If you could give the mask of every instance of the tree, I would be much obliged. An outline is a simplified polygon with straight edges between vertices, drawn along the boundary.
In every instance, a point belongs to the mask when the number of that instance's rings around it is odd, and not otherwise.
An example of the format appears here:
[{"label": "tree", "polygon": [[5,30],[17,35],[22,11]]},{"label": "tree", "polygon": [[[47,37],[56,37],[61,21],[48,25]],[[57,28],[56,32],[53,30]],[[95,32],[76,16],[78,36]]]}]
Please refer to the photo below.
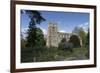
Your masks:
[{"label": "tree", "polygon": [[37,29],[36,24],[40,24],[43,20],[44,21],[46,20],[42,17],[40,12],[33,10],[22,10],[21,13],[25,13],[24,12],[29,16],[30,20],[27,33],[28,36],[25,38],[27,38],[27,42],[26,46],[28,47],[32,47],[36,45],[37,43],[37,38],[38,40],[37,34],[38,36],[37,31]]},{"label": "tree", "polygon": [[[27,32],[26,43],[25,43],[28,48],[27,50],[27,48],[23,49],[21,49],[21,54],[22,52],[21,57],[21,62],[32,62],[34,57],[34,62],[36,58],[36,57],[38,54],[37,53],[41,52],[39,51],[40,49],[40,46],[38,50],[37,48],[39,47],[36,48],[33,48],[34,46],[39,45],[43,45],[43,42],[45,42],[44,39],[44,37],[41,29],[37,28],[37,26],[36,25],[41,23],[42,21],[46,21],[45,20],[42,16],[40,12],[33,10],[21,10],[21,13],[23,13],[27,14],[27,17],[28,15],[30,20]],[[22,43],[21,41],[21,46],[24,46],[24,41],[22,40],[21,39]]]},{"label": "tree", "polygon": [[86,46],[89,47],[89,28],[88,31],[86,38]]},{"label": "tree", "polygon": [[80,40],[78,36],[76,35],[72,35],[69,40],[69,42],[73,44],[73,47],[80,47]]},{"label": "tree", "polygon": [[23,36],[22,31],[21,33],[21,48],[27,48],[25,47],[26,43],[26,40]]},{"label": "tree", "polygon": [[82,41],[82,45],[80,46],[85,46],[86,44],[86,34],[84,30],[80,30],[79,34],[80,38]]},{"label": "tree", "polygon": [[35,10],[25,10],[26,14],[28,15],[31,20],[32,21],[33,21],[35,25],[38,24],[40,24],[42,21],[46,21],[45,20],[42,16],[40,12]]},{"label": "tree", "polygon": [[89,28],[88,31],[86,38],[86,44],[87,52],[86,55],[88,59],[89,57],[89,43],[90,45],[89,40]]},{"label": "tree", "polygon": [[31,21],[29,25],[29,28],[27,34],[29,35],[25,38],[27,39],[27,43],[26,46],[29,47],[33,47],[36,43],[35,39],[36,41],[36,27],[33,21]]},{"label": "tree", "polygon": [[36,45],[39,46],[45,46],[46,44],[46,39],[45,41],[44,36],[42,30],[39,28],[37,28],[36,31],[36,37],[37,37],[36,41]]},{"label": "tree", "polygon": [[78,36],[79,36],[80,41],[81,45],[81,46],[85,46],[86,42],[86,33],[82,27],[75,27],[75,29],[71,32],[74,34]]},{"label": "tree", "polygon": [[73,31],[72,30],[72,34],[78,35],[80,30],[80,28],[79,27],[75,27]]},{"label": "tree", "polygon": [[67,42],[66,39],[67,38],[63,38],[61,41],[61,43]]}]

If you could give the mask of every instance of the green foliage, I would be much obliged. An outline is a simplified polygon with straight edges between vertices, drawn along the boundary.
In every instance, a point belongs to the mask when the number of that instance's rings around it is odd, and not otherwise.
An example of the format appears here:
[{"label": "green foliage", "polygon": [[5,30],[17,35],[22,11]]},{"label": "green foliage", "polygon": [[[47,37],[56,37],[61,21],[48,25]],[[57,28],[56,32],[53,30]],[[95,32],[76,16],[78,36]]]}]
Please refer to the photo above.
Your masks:
[{"label": "green foliage", "polygon": [[72,52],[73,44],[69,42],[68,43],[64,37],[59,44],[58,47],[59,49]]},{"label": "green foliage", "polygon": [[[37,11],[31,10],[25,10],[25,14],[26,12],[28,16],[29,16],[30,20],[28,28],[27,35],[26,39],[21,39],[21,62],[38,62],[57,61],[71,60],[75,60],[88,59],[89,57],[89,50],[85,47],[80,48],[80,41],[78,36],[74,35],[71,36],[69,41],[67,42],[65,38],[63,38],[59,44],[59,47],[58,48],[52,47],[49,48],[45,46],[46,44],[46,39],[44,39],[44,37],[43,33],[41,29],[36,27],[36,25],[41,23],[41,22],[45,20],[41,15],[41,13]],[[82,39],[86,40],[85,39],[85,34],[82,30],[82,32],[80,32],[80,36],[82,36]],[[77,31],[78,33],[79,35],[79,31]],[[87,35],[87,39],[89,39],[88,37]],[[23,13],[23,12],[24,11],[20,12]],[[27,47],[25,46],[26,44],[27,46]],[[84,43],[85,45],[85,42]],[[88,45],[88,42],[87,43]]]},{"label": "green foliage", "polygon": [[33,33],[32,31],[28,34],[29,36],[27,38],[27,44],[28,46],[27,47],[42,46],[45,46],[46,44],[46,39],[45,41],[44,36],[42,30],[39,28],[35,28],[35,33],[33,29]]},{"label": "green foliage", "polygon": [[36,43],[35,39],[37,38],[36,35],[36,26],[32,23],[30,23],[29,28],[27,34],[29,35],[25,38],[27,39],[27,43],[26,46],[28,47],[32,47],[36,45]]},{"label": "green foliage", "polygon": [[57,61],[72,60],[78,60],[89,59],[89,53],[87,49],[88,48],[83,47],[85,48],[73,48],[72,51],[73,52],[71,52],[67,50],[62,50],[59,48],[52,48],[54,47],[49,48],[40,46],[37,46],[33,48],[25,48],[21,49],[21,62],[42,62],[53,61]]},{"label": "green foliage", "polygon": [[89,47],[90,49],[89,44],[89,28],[88,31],[86,38],[86,46],[85,47],[87,48],[87,52],[86,55],[89,59]]},{"label": "green foliage", "polygon": [[21,39],[21,48],[26,48],[26,40],[25,39]]},{"label": "green foliage", "polygon": [[80,42],[82,47],[86,46],[86,42],[87,38],[86,37],[86,33],[82,27],[75,27],[75,28],[72,33],[73,33],[79,36]]},{"label": "green foliage", "polygon": [[38,47],[36,48],[41,49],[37,51],[38,55],[36,60],[37,62],[50,61],[55,60],[55,59],[54,55],[55,57],[57,50],[56,52],[57,49],[56,48],[52,48],[42,47]]},{"label": "green foliage", "polygon": [[[44,38],[42,33],[40,29],[36,27],[36,24],[40,24],[43,20],[44,21],[46,20],[42,17],[40,12],[33,10],[25,10],[20,12],[24,13],[23,12],[27,13],[28,17],[29,15],[30,20],[27,33],[28,36],[26,37],[27,41],[27,42],[26,46],[29,47],[33,47],[38,44],[40,44],[38,42],[42,43],[40,42],[43,41],[45,43],[43,40],[43,37]],[[40,40],[41,38],[42,40]]]},{"label": "green foliage", "polygon": [[33,55],[32,50],[34,49],[30,48],[22,48],[21,51],[21,62],[33,62]]},{"label": "green foliage", "polygon": [[36,37],[38,37],[34,40],[36,41],[36,45],[34,46],[38,45],[37,46],[39,45],[40,46],[45,46],[46,44],[46,39],[45,41],[44,36],[42,30],[39,28],[37,28],[36,31]]},{"label": "green foliage", "polygon": [[66,42],[67,42],[66,39],[67,38],[63,38],[61,41],[61,43]]},{"label": "green foliage", "polygon": [[85,47],[81,47],[83,48],[73,48],[73,52],[71,56],[72,57],[76,58],[76,60],[77,60],[89,59],[89,53],[87,48]]},{"label": "green foliage", "polygon": [[55,56],[57,53],[57,48],[49,48],[41,46],[36,46],[32,48],[24,48],[26,49],[23,48],[21,52],[22,53],[21,56],[21,62],[37,62],[50,61],[55,60]]},{"label": "green foliage", "polygon": [[21,31],[21,48],[26,48],[26,40],[23,36],[22,32]]},{"label": "green foliage", "polygon": [[89,29],[86,37],[86,47],[89,48]]},{"label": "green foliage", "polygon": [[73,44],[73,47],[80,47],[80,40],[77,35],[72,35],[70,38],[69,42]]},{"label": "green foliage", "polygon": [[82,28],[79,32],[80,39],[82,40],[82,46],[85,46],[86,44],[86,33]]},{"label": "green foliage", "polygon": [[41,13],[35,10],[24,10],[31,20],[32,22],[33,20],[35,24],[39,24],[43,21],[44,21],[46,20],[42,17]]}]

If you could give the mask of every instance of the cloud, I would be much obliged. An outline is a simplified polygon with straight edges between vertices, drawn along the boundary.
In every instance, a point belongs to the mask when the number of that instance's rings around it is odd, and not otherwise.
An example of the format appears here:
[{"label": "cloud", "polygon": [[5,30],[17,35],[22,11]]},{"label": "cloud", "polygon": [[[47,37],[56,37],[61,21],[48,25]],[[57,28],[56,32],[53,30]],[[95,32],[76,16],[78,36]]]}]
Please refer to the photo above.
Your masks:
[{"label": "cloud", "polygon": [[89,27],[89,23],[87,22],[84,23],[77,26],[80,27],[82,27],[83,28],[85,32],[87,32]]},{"label": "cloud", "polygon": [[21,31],[22,36],[23,34],[23,38],[26,38],[27,34],[27,29],[29,28],[22,28]]},{"label": "cloud", "polygon": [[84,23],[79,25],[79,27],[85,27],[89,26],[89,23],[87,22]]},{"label": "cloud", "polygon": [[43,34],[47,34],[47,30],[43,28],[40,29],[43,31]]},{"label": "cloud", "polygon": [[63,30],[58,31],[61,32],[65,33],[67,31]]},{"label": "cloud", "polygon": [[28,28],[22,28],[21,31],[22,33],[26,33]]}]

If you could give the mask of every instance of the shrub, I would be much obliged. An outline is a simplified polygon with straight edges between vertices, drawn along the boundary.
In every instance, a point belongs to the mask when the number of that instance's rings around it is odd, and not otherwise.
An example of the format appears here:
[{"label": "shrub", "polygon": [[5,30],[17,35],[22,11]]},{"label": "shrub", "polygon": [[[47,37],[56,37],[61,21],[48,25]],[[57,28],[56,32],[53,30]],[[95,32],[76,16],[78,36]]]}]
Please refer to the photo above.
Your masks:
[{"label": "shrub", "polygon": [[55,56],[57,52],[57,48],[51,48],[40,46],[35,46],[32,48],[24,48],[26,49],[23,48],[21,52],[21,62],[37,62],[50,61],[54,61],[55,60]]},{"label": "shrub", "polygon": [[60,42],[58,48],[63,50],[67,50],[72,51],[73,45],[72,43],[66,42]]},{"label": "shrub", "polygon": [[76,35],[72,35],[70,38],[69,42],[73,44],[73,47],[80,47],[80,40],[78,36]]},{"label": "shrub", "polygon": [[21,62],[32,62],[33,61],[32,48],[21,48]]}]

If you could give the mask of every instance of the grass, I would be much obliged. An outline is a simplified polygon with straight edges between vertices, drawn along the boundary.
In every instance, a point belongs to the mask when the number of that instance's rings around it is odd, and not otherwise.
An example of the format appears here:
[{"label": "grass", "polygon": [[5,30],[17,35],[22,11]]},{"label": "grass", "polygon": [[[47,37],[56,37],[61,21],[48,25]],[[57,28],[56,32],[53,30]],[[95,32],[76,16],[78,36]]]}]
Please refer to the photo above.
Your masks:
[{"label": "grass", "polygon": [[47,61],[45,62],[50,61],[57,61],[72,60],[80,60],[89,59],[88,55],[89,57],[88,53],[89,55],[88,50],[88,49],[84,47],[84,48],[79,47],[81,48],[72,48],[72,51],[68,50],[64,49],[66,50],[63,50],[59,48],[53,48],[55,47],[50,48],[44,47],[35,47],[33,48],[23,48],[21,51],[21,62],[43,62]]}]

